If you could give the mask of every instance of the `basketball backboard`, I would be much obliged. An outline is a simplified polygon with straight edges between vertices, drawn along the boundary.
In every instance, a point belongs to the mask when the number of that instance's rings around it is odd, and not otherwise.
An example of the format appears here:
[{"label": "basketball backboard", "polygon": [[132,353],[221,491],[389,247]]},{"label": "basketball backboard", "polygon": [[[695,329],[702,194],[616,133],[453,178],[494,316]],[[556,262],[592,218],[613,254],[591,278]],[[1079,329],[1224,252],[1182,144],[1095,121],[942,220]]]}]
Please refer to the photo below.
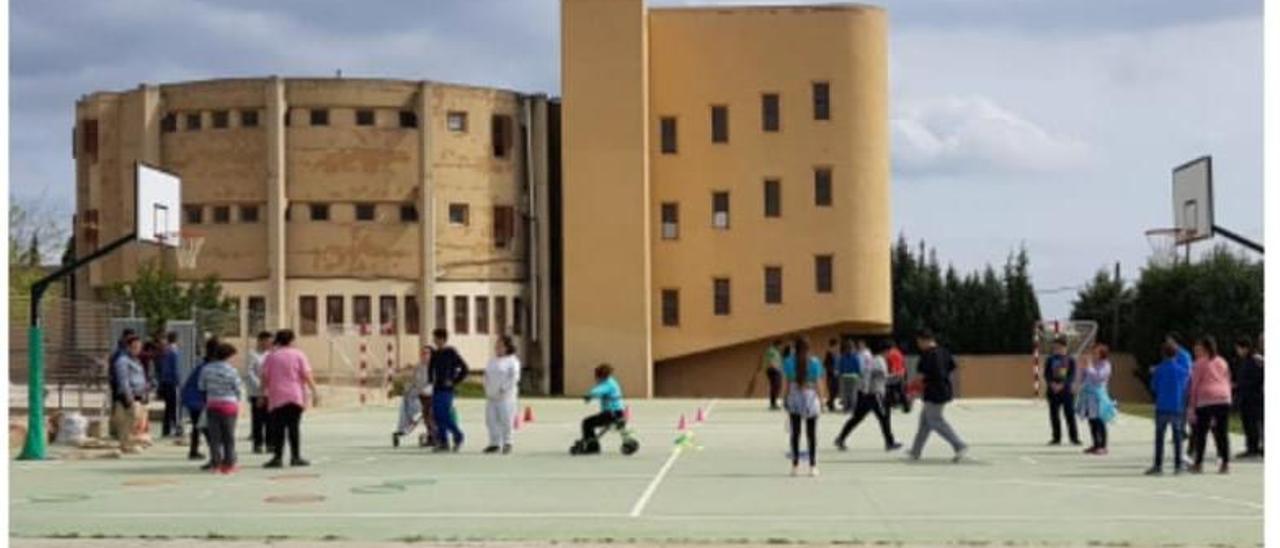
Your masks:
[{"label": "basketball backboard", "polygon": [[136,202],[135,219],[137,240],[176,248],[180,243],[181,216],[181,179],[176,175],[138,162],[136,169]]},{"label": "basketball backboard", "polygon": [[1172,206],[1174,225],[1179,231],[1177,239],[1178,245],[1210,238],[1214,233],[1214,222],[1212,160],[1210,156],[1203,156],[1172,169]]}]

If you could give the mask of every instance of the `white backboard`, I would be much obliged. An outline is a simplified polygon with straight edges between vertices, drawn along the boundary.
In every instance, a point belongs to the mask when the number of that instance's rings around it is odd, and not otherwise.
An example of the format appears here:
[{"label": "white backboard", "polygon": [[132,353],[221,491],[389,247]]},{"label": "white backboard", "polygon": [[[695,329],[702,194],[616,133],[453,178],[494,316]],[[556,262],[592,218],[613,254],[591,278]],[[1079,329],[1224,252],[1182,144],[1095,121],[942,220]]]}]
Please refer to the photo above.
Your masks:
[{"label": "white backboard", "polygon": [[1172,175],[1172,206],[1174,226],[1184,232],[1178,237],[1178,243],[1185,243],[1210,238],[1213,234],[1214,218],[1212,176],[1212,161],[1210,156],[1204,156],[1174,168]]},{"label": "white backboard", "polygon": [[177,175],[139,163],[136,167],[136,201],[135,220],[137,240],[172,247],[178,247],[182,212],[181,207],[181,180]]}]

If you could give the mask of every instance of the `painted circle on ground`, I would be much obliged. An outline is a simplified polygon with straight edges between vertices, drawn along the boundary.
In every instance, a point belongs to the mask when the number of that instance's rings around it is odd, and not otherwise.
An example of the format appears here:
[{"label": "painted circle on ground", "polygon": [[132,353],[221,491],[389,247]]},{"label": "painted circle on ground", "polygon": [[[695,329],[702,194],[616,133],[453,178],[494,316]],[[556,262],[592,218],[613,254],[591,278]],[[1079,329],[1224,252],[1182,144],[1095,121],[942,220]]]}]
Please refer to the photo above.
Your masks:
[{"label": "painted circle on ground", "polygon": [[263,502],[275,504],[301,504],[321,502],[325,500],[324,496],[316,494],[287,494],[283,495],[276,495],[265,497]]},{"label": "painted circle on ground", "polygon": [[437,483],[437,479],[427,478],[415,478],[413,479],[393,480],[384,482],[385,485],[407,487],[433,485]]},{"label": "painted circle on ground", "polygon": [[389,494],[404,492],[406,488],[402,485],[387,483],[377,485],[360,486],[351,488],[350,492],[354,494]]},{"label": "painted circle on ground", "polygon": [[90,495],[79,493],[70,493],[68,494],[57,494],[39,495],[28,497],[28,500],[33,503],[67,503],[84,501],[89,499]]},{"label": "painted circle on ground", "polygon": [[272,481],[291,481],[317,479],[321,475],[314,473],[289,473],[287,474],[282,474],[268,477]]},{"label": "painted circle on ground", "polygon": [[179,481],[173,478],[137,478],[122,482],[122,485],[128,487],[152,486],[167,485],[174,485],[179,483]]}]

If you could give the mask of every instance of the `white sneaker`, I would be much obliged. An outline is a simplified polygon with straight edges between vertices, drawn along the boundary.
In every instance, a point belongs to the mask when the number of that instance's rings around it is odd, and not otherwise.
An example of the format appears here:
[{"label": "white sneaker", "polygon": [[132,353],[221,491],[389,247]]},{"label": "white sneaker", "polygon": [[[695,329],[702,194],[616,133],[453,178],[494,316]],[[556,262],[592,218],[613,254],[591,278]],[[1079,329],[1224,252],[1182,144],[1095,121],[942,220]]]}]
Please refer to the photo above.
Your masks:
[{"label": "white sneaker", "polygon": [[809,475],[811,477],[817,477],[819,476],[819,472],[817,467],[810,468]]},{"label": "white sneaker", "polygon": [[793,477],[799,476],[798,475],[799,466],[793,466],[790,475]]}]

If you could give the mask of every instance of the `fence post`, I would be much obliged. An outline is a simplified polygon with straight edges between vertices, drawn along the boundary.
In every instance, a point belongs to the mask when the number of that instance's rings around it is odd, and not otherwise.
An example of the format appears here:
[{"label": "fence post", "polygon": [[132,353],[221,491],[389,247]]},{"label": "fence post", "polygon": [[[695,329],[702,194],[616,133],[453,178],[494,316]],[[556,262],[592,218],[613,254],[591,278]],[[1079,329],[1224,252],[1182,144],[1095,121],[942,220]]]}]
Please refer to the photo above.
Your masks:
[{"label": "fence post", "polygon": [[31,325],[29,329],[28,349],[29,369],[28,385],[29,389],[28,402],[28,430],[23,450],[19,456],[18,460],[43,460],[46,456],[46,438],[45,431],[43,381],[44,376],[43,357],[43,335],[42,328],[38,325]]}]

